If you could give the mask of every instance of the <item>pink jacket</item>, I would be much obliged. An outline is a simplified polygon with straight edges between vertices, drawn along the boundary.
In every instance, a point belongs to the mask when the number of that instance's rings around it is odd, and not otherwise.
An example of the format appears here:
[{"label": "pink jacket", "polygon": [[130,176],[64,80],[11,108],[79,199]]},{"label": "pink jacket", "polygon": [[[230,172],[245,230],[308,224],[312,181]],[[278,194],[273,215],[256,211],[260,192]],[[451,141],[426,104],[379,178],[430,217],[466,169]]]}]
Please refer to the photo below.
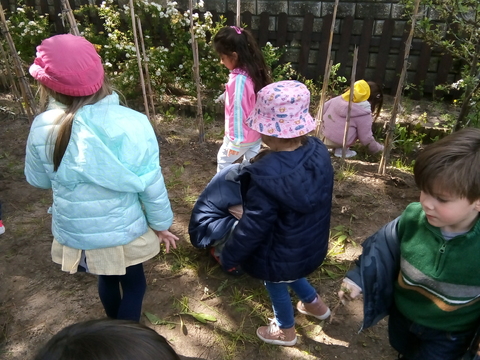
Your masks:
[{"label": "pink jacket", "polygon": [[225,134],[233,143],[237,148],[231,148],[237,151],[243,146],[250,146],[261,138],[261,134],[249,128],[246,124],[246,120],[255,106],[256,99],[256,95],[253,81],[244,70],[237,68],[230,72],[229,76],[229,80],[225,87]]},{"label": "pink jacket", "polygon": [[[362,107],[356,103],[352,103],[350,117],[350,124],[346,142],[347,146],[353,145],[357,139],[364,145],[368,146],[370,153],[375,153],[383,150],[383,146],[375,141],[372,132],[372,126],[373,120],[371,112]],[[324,104],[323,112],[322,131],[323,136],[331,141],[339,144],[343,144],[343,139],[346,121],[348,107],[348,103],[340,96],[331,99]]]}]

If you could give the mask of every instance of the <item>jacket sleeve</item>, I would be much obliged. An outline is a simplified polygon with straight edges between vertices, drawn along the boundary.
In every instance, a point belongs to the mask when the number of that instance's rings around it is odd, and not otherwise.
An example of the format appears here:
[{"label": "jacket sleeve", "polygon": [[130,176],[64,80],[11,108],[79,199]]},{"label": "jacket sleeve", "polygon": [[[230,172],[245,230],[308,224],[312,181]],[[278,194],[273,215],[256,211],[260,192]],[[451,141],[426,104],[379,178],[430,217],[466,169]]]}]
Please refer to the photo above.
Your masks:
[{"label": "jacket sleeve", "polygon": [[47,173],[39,155],[37,149],[33,144],[33,135],[31,131],[27,141],[26,151],[25,164],[24,172],[26,177],[27,182],[33,186],[44,189],[50,189],[52,186],[50,178]]},{"label": "jacket sleeve", "polygon": [[240,149],[239,145],[245,142],[244,124],[255,104],[255,94],[254,89],[248,79],[245,75],[237,75],[234,80],[234,84],[230,87],[234,89],[233,93],[229,93],[228,95],[232,110],[230,116],[230,120],[232,123],[231,128],[234,131],[229,134],[233,137],[231,148],[232,150],[239,151]]},{"label": "jacket sleeve", "polygon": [[250,179],[246,193],[244,205],[244,214],[235,228],[231,238],[226,243],[221,255],[222,266],[227,270],[242,264],[256,249],[263,242],[268,241],[271,230],[277,216],[277,210],[278,206],[263,190],[261,192],[251,177]]},{"label": "jacket sleeve", "polygon": [[372,117],[369,113],[368,115],[362,116],[356,119],[357,129],[357,135],[359,140],[364,146],[368,146],[370,153],[376,153],[383,150],[384,146],[378,143],[374,138],[372,131],[372,127],[373,121]]},{"label": "jacket sleeve", "polygon": [[369,238],[362,244],[363,252],[356,263],[356,267],[349,271],[346,276],[362,288],[364,296],[364,320],[362,328],[367,328],[374,325],[389,313],[393,300],[394,285],[400,269],[400,245],[397,227],[400,217],[387,224]]},{"label": "jacket sleeve", "polygon": [[150,227],[155,230],[160,231],[169,229],[173,222],[173,214],[161,170],[159,170],[157,175],[150,184],[146,187],[145,191],[139,193],[139,197],[144,206],[146,217]]}]

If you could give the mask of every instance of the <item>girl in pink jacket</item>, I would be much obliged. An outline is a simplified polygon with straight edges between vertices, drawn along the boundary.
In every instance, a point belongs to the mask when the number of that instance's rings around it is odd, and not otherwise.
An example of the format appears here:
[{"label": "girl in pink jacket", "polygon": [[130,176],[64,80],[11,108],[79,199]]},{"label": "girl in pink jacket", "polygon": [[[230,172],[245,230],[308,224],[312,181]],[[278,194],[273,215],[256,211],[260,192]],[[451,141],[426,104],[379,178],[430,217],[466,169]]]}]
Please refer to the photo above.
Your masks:
[{"label": "girl in pink jacket", "polygon": [[246,126],[245,121],[255,106],[257,92],[271,82],[270,74],[262,53],[251,33],[244,29],[234,26],[228,26],[219,30],[213,41],[215,49],[219,55],[222,64],[230,70],[229,79],[225,87],[225,134],[222,145],[217,156],[217,172],[243,156],[244,162],[248,162],[259,152],[261,144],[260,134]]},{"label": "girl in pink jacket", "polygon": [[[354,96],[350,114],[350,124],[346,141],[347,150],[346,155],[347,158],[355,156],[356,152],[347,148],[355,143],[357,139],[373,153],[383,151],[384,146],[375,141],[372,131],[372,123],[379,115],[383,102],[383,94],[379,85],[373,82],[362,80],[358,80],[354,86]],[[349,100],[350,90],[341,95],[331,99],[324,104],[321,132],[322,134],[321,138],[325,145],[334,149],[335,156],[342,157],[342,148]]]}]

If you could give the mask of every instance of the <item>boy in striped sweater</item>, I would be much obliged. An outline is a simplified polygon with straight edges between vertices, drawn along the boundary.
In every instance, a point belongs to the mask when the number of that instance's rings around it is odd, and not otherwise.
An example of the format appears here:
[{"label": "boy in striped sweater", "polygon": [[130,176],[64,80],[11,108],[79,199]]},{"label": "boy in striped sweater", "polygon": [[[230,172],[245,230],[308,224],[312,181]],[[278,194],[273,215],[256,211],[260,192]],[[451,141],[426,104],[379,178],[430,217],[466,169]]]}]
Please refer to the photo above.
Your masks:
[{"label": "boy in striped sweater", "polygon": [[364,328],[374,324],[385,315],[389,314],[389,339],[392,347],[400,353],[400,358],[411,360],[456,360],[465,353],[480,323],[480,223],[479,219],[480,203],[480,129],[467,128],[452,134],[429,146],[419,154],[414,167],[415,182],[421,191],[420,202],[410,204],[400,217],[366,240],[363,245],[364,249],[356,267],[348,273],[339,293],[341,300],[352,299],[364,292]]}]

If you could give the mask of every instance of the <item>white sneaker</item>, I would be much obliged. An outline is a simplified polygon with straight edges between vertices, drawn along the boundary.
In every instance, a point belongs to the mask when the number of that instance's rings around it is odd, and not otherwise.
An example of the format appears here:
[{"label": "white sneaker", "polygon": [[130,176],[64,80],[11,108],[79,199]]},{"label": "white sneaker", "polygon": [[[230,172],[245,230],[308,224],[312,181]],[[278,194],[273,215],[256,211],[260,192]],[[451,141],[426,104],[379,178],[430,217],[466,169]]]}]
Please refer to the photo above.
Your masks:
[{"label": "white sneaker", "polygon": [[2,222],[2,220],[0,220],[0,235],[4,233],[5,233],[5,228]]},{"label": "white sneaker", "polygon": [[[350,158],[355,156],[358,154],[354,151],[349,149],[346,149],[345,154],[345,158]],[[342,148],[337,148],[336,150],[335,148],[334,155],[337,157],[342,157]]]}]

